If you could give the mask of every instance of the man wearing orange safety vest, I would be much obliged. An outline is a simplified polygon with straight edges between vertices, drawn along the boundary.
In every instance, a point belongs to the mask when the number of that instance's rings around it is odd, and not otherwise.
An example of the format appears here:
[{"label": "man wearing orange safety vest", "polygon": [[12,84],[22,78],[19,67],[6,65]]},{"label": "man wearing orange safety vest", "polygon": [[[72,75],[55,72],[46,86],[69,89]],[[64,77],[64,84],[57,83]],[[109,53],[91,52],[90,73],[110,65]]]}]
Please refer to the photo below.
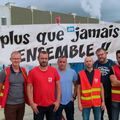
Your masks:
[{"label": "man wearing orange safety vest", "polygon": [[79,72],[79,77],[77,93],[78,93],[78,107],[80,111],[82,111],[83,120],[89,120],[90,113],[91,109],[93,109],[94,119],[95,120],[100,120],[101,118],[101,109],[105,109],[104,98],[104,93],[103,86],[101,82],[101,73],[99,69],[93,69],[93,59],[90,57],[86,57],[84,61],[84,63],[86,67],[86,69]]},{"label": "man wearing orange safety vest", "polygon": [[116,57],[118,64],[114,65],[111,70],[110,81],[111,79],[112,87],[112,92],[111,90],[112,94],[112,120],[119,120],[120,108],[120,50],[117,50],[116,53]]},{"label": "man wearing orange safety vest", "polygon": [[0,73],[0,109],[3,108],[4,108],[5,118],[5,120],[23,120],[24,113],[25,109],[25,101],[27,100],[26,89],[27,91],[26,85],[26,81],[27,77],[26,70],[23,68],[22,68],[19,66],[21,61],[21,54],[17,51],[13,51],[15,52],[12,52],[10,59],[12,63],[9,67],[7,67],[2,71]]}]

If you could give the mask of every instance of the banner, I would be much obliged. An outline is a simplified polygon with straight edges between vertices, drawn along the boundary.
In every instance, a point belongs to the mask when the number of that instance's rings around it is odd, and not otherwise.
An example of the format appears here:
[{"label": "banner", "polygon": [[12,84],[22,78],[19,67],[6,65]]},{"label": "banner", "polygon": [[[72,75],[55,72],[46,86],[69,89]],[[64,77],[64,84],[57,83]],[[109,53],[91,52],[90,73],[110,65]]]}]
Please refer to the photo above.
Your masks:
[{"label": "banner", "polygon": [[9,60],[11,52],[15,50],[17,50],[21,52],[22,58],[22,63],[25,64],[29,65],[38,64],[37,60],[38,52],[38,51],[43,50],[47,50],[49,54],[49,63],[56,63],[57,58],[62,55],[66,55],[69,63],[82,62],[83,62],[85,57],[87,56],[91,56],[95,57],[95,50],[101,47],[107,50],[109,55],[113,55],[117,49],[120,49],[120,25],[118,24],[58,24],[60,25],[54,24],[43,24],[41,25],[21,25],[1,26],[0,29],[0,64],[10,64],[10,60]]}]

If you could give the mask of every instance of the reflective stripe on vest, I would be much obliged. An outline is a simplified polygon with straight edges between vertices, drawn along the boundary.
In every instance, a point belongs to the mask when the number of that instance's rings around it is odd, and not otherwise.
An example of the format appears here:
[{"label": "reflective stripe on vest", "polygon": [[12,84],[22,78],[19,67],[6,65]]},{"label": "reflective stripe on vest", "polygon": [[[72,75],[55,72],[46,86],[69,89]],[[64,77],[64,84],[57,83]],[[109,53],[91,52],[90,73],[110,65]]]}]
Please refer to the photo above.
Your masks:
[{"label": "reflective stripe on vest", "polygon": [[81,103],[83,107],[84,107],[100,106],[101,104],[101,88],[100,77],[101,75],[100,70],[96,69],[94,71],[93,81],[92,85],[90,84],[86,74],[84,70],[79,73],[81,85],[81,91],[80,89],[81,93]]},{"label": "reflective stripe on vest", "polygon": [[[0,94],[0,107],[3,108],[4,108],[4,107],[6,103],[8,93],[9,89],[9,78],[10,74],[11,70],[10,72],[10,67],[8,67],[5,69],[6,75],[5,82],[4,83],[4,87],[3,85],[2,90]],[[27,95],[26,92],[26,80],[27,76],[25,75],[27,75],[25,69],[23,68],[21,68],[22,74],[24,78],[24,90],[25,94],[24,92],[25,96],[25,101],[28,101]],[[28,103],[29,102],[27,102],[27,103]]]},{"label": "reflective stripe on vest", "polygon": [[0,97],[4,97],[3,96],[4,85],[2,85],[2,90],[0,94]]},{"label": "reflective stripe on vest", "polygon": [[86,93],[99,92],[101,91],[101,88],[93,88],[89,90],[82,90],[83,95],[85,93]]},{"label": "reflective stripe on vest", "polygon": [[87,97],[81,96],[81,99],[84,100],[88,100],[99,99],[101,97],[98,95],[94,96]]},{"label": "reflective stripe on vest", "polygon": [[[120,102],[120,86],[112,86],[112,92],[111,90],[112,94],[112,101],[115,101]],[[116,79],[120,81],[120,69],[118,65],[114,65],[113,67],[112,65],[112,68],[116,77],[118,78]]]},{"label": "reflective stripe on vest", "polygon": [[120,94],[120,90],[112,90],[112,93],[119,94]]},{"label": "reflective stripe on vest", "polygon": [[3,93],[0,93],[0,97],[4,96],[3,95]]}]

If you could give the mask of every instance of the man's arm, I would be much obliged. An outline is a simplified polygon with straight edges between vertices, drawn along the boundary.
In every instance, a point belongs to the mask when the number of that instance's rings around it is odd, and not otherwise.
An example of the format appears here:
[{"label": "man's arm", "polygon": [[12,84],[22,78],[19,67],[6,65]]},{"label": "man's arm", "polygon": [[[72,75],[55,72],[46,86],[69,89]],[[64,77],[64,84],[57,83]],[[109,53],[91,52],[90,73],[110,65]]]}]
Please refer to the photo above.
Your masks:
[{"label": "man's arm", "polygon": [[0,93],[1,93],[3,85],[4,84],[0,83]]},{"label": "man's arm", "polygon": [[79,75],[77,75],[77,73],[73,70],[74,75],[73,73],[74,76],[73,77],[74,90],[73,96],[73,100],[75,100],[77,95],[77,83],[79,79]]},{"label": "man's arm", "polygon": [[105,109],[105,102],[104,99],[105,101],[104,94],[104,90],[102,82],[101,84],[101,93],[102,105],[101,106],[104,111]]},{"label": "man's arm", "polygon": [[27,92],[30,105],[34,103],[33,100],[33,85],[30,83],[28,83],[27,86]]},{"label": "man's arm", "polygon": [[57,95],[56,98],[57,96],[56,101],[54,104],[56,106],[54,107],[54,111],[58,111],[57,110],[59,107],[61,97],[61,93],[60,80],[57,80],[56,83],[56,88]]},{"label": "man's arm", "polygon": [[81,112],[83,108],[82,109],[81,98],[81,92],[80,85],[81,84],[77,85],[77,91],[78,103],[78,107]]},{"label": "man's arm", "polygon": [[74,87],[73,100],[75,100],[77,95],[77,81],[73,81]]},{"label": "man's arm", "polygon": [[113,86],[120,86],[120,80],[118,80],[116,76],[113,74],[114,75],[110,75],[110,79]]},{"label": "man's arm", "polygon": [[2,70],[0,73],[0,93],[1,91],[3,86],[4,80],[5,82],[6,75],[5,70]]},{"label": "man's arm", "polygon": [[27,93],[30,105],[33,110],[36,114],[39,112],[37,108],[37,104],[34,103],[33,96],[33,87],[32,83],[28,83],[27,86]]},{"label": "man's arm", "polygon": [[0,93],[1,93],[3,88],[3,84],[5,80],[6,76],[6,74],[5,70],[2,70],[0,73]]}]

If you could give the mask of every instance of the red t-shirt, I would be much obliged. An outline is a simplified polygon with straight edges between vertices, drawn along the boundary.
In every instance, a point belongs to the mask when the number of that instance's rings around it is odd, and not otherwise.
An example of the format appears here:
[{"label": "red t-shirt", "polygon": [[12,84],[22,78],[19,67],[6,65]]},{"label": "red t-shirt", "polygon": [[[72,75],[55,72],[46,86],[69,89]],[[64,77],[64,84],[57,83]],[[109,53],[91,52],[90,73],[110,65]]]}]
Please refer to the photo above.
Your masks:
[{"label": "red t-shirt", "polygon": [[28,81],[28,83],[32,83],[33,87],[33,98],[34,102],[40,106],[47,106],[52,105],[55,101],[56,100],[55,97],[55,84],[57,80],[60,80],[60,77],[57,71],[54,67],[48,66],[48,69],[45,71],[41,71],[39,67],[38,66],[34,68],[29,72],[28,77],[27,83]]}]

